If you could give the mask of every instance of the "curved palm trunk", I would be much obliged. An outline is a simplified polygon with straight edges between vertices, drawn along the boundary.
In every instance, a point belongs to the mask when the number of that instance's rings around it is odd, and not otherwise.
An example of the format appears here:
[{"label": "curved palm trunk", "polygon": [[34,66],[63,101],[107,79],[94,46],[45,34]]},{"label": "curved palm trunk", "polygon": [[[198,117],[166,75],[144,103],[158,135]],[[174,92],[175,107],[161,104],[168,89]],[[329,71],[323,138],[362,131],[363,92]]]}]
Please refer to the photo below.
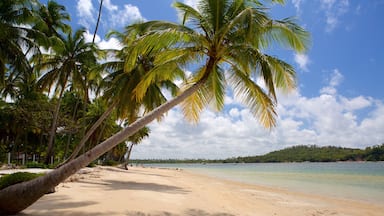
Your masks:
[{"label": "curved palm trunk", "polygon": [[191,87],[180,94],[180,95],[156,108],[145,116],[139,119],[130,125],[82,155],[66,164],[50,172],[44,176],[32,180],[7,187],[0,191],[0,212],[11,213],[18,213],[34,203],[41,197],[51,188],[56,186],[76,172],[90,163],[117,145],[122,142],[145,126],[165,113],[180,103],[195,92],[203,85],[207,78],[203,78]]}]

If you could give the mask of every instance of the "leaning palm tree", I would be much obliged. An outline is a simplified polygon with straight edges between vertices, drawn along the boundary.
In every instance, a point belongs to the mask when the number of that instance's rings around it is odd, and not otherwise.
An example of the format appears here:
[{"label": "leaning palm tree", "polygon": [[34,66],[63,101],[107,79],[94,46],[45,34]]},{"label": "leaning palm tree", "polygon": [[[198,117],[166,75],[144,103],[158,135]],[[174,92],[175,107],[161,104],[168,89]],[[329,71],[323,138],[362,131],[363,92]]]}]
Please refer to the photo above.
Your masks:
[{"label": "leaning palm tree", "polygon": [[[137,119],[138,113],[142,107],[145,114],[162,104],[166,102],[166,98],[162,90],[165,89],[169,90],[174,97],[179,89],[174,82],[176,79],[184,80],[184,73],[179,67],[177,63],[173,61],[158,62],[154,63],[155,56],[164,51],[161,46],[157,49],[153,49],[145,55],[138,56],[134,66],[127,71],[125,66],[127,57],[131,55],[133,44],[136,38],[142,37],[146,30],[141,28],[141,23],[127,27],[124,35],[118,32],[112,32],[111,34],[116,35],[122,45],[124,43],[124,48],[120,50],[110,50],[117,60],[108,62],[100,66],[99,69],[108,72],[100,86],[99,91],[103,91],[103,98],[111,104],[108,108],[87,132],[73,151],[70,157],[59,166],[77,157],[79,153],[89,138],[108,116],[115,110],[119,119],[124,119],[130,123]],[[152,80],[151,84],[146,86],[143,96],[138,100],[132,93],[140,82],[142,77],[152,74],[155,70],[158,76]]]},{"label": "leaning palm tree", "polygon": [[47,54],[39,55],[36,61],[37,65],[35,70],[43,71],[43,75],[39,80],[39,84],[42,89],[48,89],[48,93],[53,85],[55,87],[54,92],[58,95],[58,99],[54,113],[49,136],[46,159],[46,163],[48,163],[53,153],[53,144],[56,132],[61,100],[64,92],[70,83],[78,89],[84,89],[84,71],[96,64],[97,60],[96,54],[97,50],[93,43],[86,43],[83,35],[85,30],[81,29],[72,34],[70,31],[65,39],[57,40],[52,52]]},{"label": "leaning palm tree", "polygon": [[[223,106],[226,83],[230,84],[236,94],[251,110],[264,126],[272,128],[275,124],[276,88],[287,90],[295,88],[295,76],[294,69],[287,63],[275,57],[266,54],[261,52],[274,42],[278,42],[296,51],[305,51],[308,33],[291,20],[274,20],[270,19],[261,3],[255,0],[200,0],[196,9],[181,3],[175,3],[175,7],[180,10],[184,22],[180,25],[172,23],[156,22],[143,23],[149,28],[148,33],[136,41],[132,54],[126,60],[126,70],[134,66],[138,56],[145,54],[157,47],[167,45],[168,49],[156,56],[155,61],[177,61],[184,65],[188,63],[199,64],[198,70],[192,74],[184,89],[177,96],[153,110],[118,133],[104,141],[89,151],[70,162],[40,178],[8,187],[0,191],[0,209],[9,212],[18,212],[27,207],[38,199],[50,188],[55,186],[65,179],[145,126],[177,105],[183,102],[183,109],[188,119],[197,120],[200,111],[209,104],[214,104],[219,111]],[[145,88],[156,78],[156,70],[152,74],[145,76],[134,92],[138,99],[143,97]],[[258,85],[257,79],[265,80],[265,88]]]},{"label": "leaning palm tree", "polygon": [[137,132],[129,137],[128,140],[128,141],[132,142],[127,147],[126,157],[124,165],[125,169],[128,170],[128,167],[131,154],[133,147],[134,146],[139,144],[144,138],[149,136],[150,131],[149,127],[143,127]]}]

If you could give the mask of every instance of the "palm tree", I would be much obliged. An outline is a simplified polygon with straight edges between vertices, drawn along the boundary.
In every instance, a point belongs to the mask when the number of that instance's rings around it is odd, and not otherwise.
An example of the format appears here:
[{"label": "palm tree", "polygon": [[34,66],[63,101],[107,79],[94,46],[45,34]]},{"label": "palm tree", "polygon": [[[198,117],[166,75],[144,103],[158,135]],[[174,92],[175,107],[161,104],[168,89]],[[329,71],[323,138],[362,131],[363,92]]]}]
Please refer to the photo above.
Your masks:
[{"label": "palm tree", "polygon": [[31,73],[32,68],[27,59],[27,52],[39,52],[39,46],[35,43],[34,38],[39,37],[44,38],[40,32],[25,26],[32,25],[36,20],[33,14],[32,6],[30,1],[22,0],[16,0],[14,1],[0,1],[0,27],[1,31],[0,38],[0,87],[3,86],[5,77],[7,72],[27,73]]},{"label": "palm tree", "polygon": [[[169,90],[174,97],[179,89],[173,81],[177,79],[184,80],[184,74],[176,62],[157,62],[156,65],[153,61],[156,55],[164,51],[162,48],[153,50],[145,55],[138,56],[134,67],[127,71],[125,66],[127,57],[131,55],[131,47],[134,40],[145,33],[140,24],[127,27],[125,34],[113,32],[125,47],[121,50],[112,51],[118,60],[109,62],[101,65],[102,70],[107,70],[109,73],[102,82],[99,91],[103,91],[103,97],[111,104],[104,113],[86,133],[69,158],[65,163],[75,158],[83,147],[89,138],[105,119],[116,109],[117,114],[120,119],[125,119],[129,122],[136,120],[140,108],[144,108],[144,113],[151,111],[156,107],[166,102],[166,98],[161,90],[164,88]],[[154,69],[159,75],[146,87],[145,92],[140,100],[133,96],[132,93],[140,82],[142,77],[153,73]],[[171,70],[174,73],[166,73]]]},{"label": "palm tree", "polygon": [[[27,207],[38,199],[50,188],[55,186],[68,177],[139,130],[177,105],[184,102],[183,109],[188,119],[196,120],[200,111],[210,103],[214,103],[217,109],[222,109],[224,101],[224,92],[227,82],[233,86],[234,91],[260,120],[264,126],[271,127],[275,125],[275,107],[276,97],[275,88],[286,90],[295,88],[295,74],[293,68],[288,64],[261,51],[274,42],[278,42],[297,51],[305,51],[308,34],[291,20],[273,20],[269,18],[261,4],[255,0],[200,0],[198,10],[181,3],[175,3],[176,8],[180,10],[184,18],[182,25],[172,23],[156,22],[144,23],[150,31],[136,42],[131,56],[126,59],[126,67],[127,71],[134,66],[138,55],[144,55],[157,47],[167,45],[168,49],[156,56],[154,62],[168,60],[183,63],[190,63],[201,64],[197,71],[193,73],[184,91],[180,92],[176,97],[161,105],[81,156],[44,176],[33,180],[8,187],[0,191],[0,209],[9,212],[17,212]],[[145,88],[156,78],[156,71],[149,75],[145,76],[135,90],[136,97],[139,99],[143,97]],[[265,81],[265,88],[260,87],[255,81],[259,78]]]},{"label": "palm tree", "polygon": [[65,39],[56,41],[58,42],[53,48],[53,52],[48,54],[44,54],[38,57],[36,69],[45,72],[39,80],[40,87],[43,89],[48,89],[49,93],[51,86],[55,86],[55,93],[58,94],[58,99],[53,116],[53,120],[49,137],[46,159],[47,164],[53,154],[53,143],[56,132],[61,100],[64,92],[70,83],[73,86],[78,89],[85,89],[84,78],[84,71],[95,65],[97,61],[96,53],[97,49],[92,43],[85,42],[84,35],[84,30],[80,29],[73,34],[69,33]]},{"label": "palm tree", "polygon": [[125,169],[128,170],[128,166],[131,153],[132,150],[134,145],[138,145],[144,138],[149,136],[150,130],[148,127],[144,127],[137,132],[128,138],[128,139],[131,143],[127,148],[127,153],[126,151],[127,156],[124,165]]},{"label": "palm tree", "polygon": [[[33,28],[38,30],[44,33],[49,37],[55,36],[56,37],[61,37],[63,33],[67,33],[71,31],[71,27],[63,21],[70,21],[70,15],[64,10],[66,10],[64,6],[57,3],[57,2],[49,0],[46,6],[39,4],[37,10],[35,14],[40,18],[36,22]],[[60,30],[60,32],[57,31]]]}]

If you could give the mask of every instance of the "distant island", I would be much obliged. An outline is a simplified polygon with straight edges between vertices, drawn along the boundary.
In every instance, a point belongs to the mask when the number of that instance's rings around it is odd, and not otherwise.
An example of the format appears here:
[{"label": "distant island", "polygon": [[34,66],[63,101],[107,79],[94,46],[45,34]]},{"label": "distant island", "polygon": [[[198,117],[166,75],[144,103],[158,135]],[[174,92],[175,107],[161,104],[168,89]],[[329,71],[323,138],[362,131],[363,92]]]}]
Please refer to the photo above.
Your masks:
[{"label": "distant island", "polygon": [[321,147],[314,145],[302,145],[286,148],[282,150],[274,151],[264,155],[258,156],[236,157],[219,160],[189,159],[180,160],[176,159],[158,160],[160,159],[136,160],[132,160],[131,163],[139,163],[143,164],[148,163],[268,163],[291,162],[328,162],[351,161],[384,161],[384,144],[376,146],[370,147],[363,149],[347,148],[331,146]]}]

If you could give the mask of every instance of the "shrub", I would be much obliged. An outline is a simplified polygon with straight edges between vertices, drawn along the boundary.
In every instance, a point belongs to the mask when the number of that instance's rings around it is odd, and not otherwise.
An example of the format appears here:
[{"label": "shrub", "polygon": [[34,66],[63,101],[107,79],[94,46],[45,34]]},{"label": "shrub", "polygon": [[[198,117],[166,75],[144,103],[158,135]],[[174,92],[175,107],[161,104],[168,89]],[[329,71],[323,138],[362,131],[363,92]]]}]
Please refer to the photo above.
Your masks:
[{"label": "shrub", "polygon": [[107,160],[105,161],[104,161],[102,165],[105,166],[116,166],[120,163],[113,160]]},{"label": "shrub", "polygon": [[45,175],[41,173],[39,174],[35,173],[23,172],[18,172],[16,173],[5,175],[4,176],[0,178],[0,190],[12,185],[23,182],[31,180],[40,176],[41,176]]},{"label": "shrub", "polygon": [[92,162],[86,166],[92,168],[97,166],[97,163],[95,162]]},{"label": "shrub", "polygon": [[28,162],[30,163],[26,163],[26,167],[29,168],[47,168],[47,165],[46,165],[42,163],[34,162]]}]

